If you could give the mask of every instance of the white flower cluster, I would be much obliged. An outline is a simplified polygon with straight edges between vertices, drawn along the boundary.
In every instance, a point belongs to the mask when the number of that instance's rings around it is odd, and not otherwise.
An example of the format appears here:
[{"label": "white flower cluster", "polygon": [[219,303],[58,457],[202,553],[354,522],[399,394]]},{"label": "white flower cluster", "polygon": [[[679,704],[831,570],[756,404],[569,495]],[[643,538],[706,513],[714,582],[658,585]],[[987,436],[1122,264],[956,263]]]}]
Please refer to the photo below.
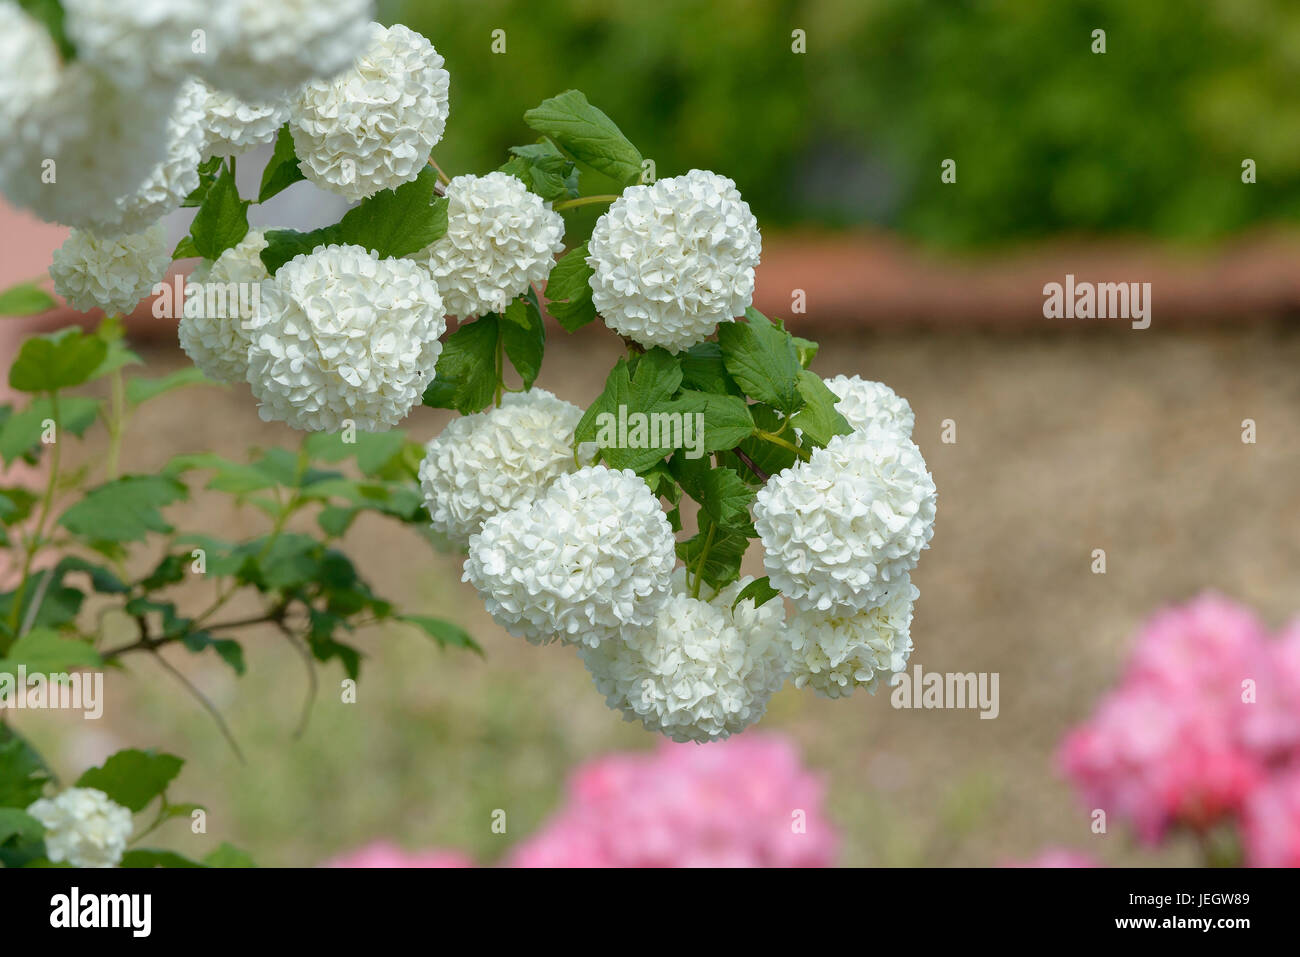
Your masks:
[{"label": "white flower cluster", "polygon": [[[177,206],[198,182],[195,167],[203,154],[224,155],[268,140],[285,115],[279,99],[307,82],[331,76],[354,61],[370,35],[372,0],[65,0],[65,30],[78,53],[65,63],[46,28],[13,0],[0,0],[0,169],[0,190],[9,200],[51,221],[93,230],[105,236],[139,231]],[[222,96],[210,101],[196,74],[216,89],[249,99],[244,105]]]},{"label": "white flower cluster", "polygon": [[389,27],[371,24],[367,46],[350,68],[331,78],[306,84],[296,98],[289,118],[301,172],[314,183],[354,201],[413,180],[427,164],[432,147],[442,138],[449,112],[449,77],[442,58],[425,37],[399,24]]},{"label": "white flower cluster", "polygon": [[504,396],[501,406],[453,420],[428,446],[418,472],[433,529],[463,546],[489,516],[530,503],[561,474],[576,470],[573,433],[584,411],[540,388]]},{"label": "white flower cluster", "polygon": [[650,186],[630,186],[599,220],[590,238],[588,263],[594,271],[591,280],[594,307],[612,330],[648,348],[660,345],[674,354],[703,340],[721,323],[742,315],[752,302],[755,268],[760,259],[761,239],[756,220],[732,180],[712,172],[693,170],[682,176],[664,179]]},{"label": "white flower cluster", "polygon": [[836,408],[856,431],[867,431],[873,428],[898,432],[907,438],[911,437],[914,426],[915,416],[908,402],[883,383],[865,380],[856,375],[851,377],[840,375],[823,381],[838,398]]},{"label": "white flower cluster", "polygon": [[53,279],[55,292],[76,309],[86,311],[98,308],[109,314],[129,314],[164,277],[172,258],[166,232],[162,223],[156,223],[142,232],[104,240],[84,230],[73,229],[61,247],[54,252],[49,273]]},{"label": "white flower cluster", "polygon": [[741,590],[753,579],[746,577],[723,589],[709,602],[686,594],[683,571],[674,576],[676,589],[648,626],[626,629],[621,640],[604,641],[594,648],[581,648],[580,655],[609,706],[678,742],[721,740],[760,720],[772,695],[785,683],[789,658],[784,635],[784,610],[779,601],[770,601],[758,608],[750,597],[731,608]]},{"label": "white flower cluster", "polygon": [[426,270],[411,261],[385,258],[356,245],[329,245],[295,257],[278,270],[273,280],[262,284],[259,304],[249,324],[248,380],[264,421],[281,420],[299,429],[337,431],[350,421],[361,431],[384,431],[396,425],[422,396],[442,347],[439,338],[445,330],[443,308],[436,286]]},{"label": "white flower cluster", "polygon": [[606,640],[620,640],[621,629],[650,625],[668,595],[675,557],[673,532],[657,499],[643,480],[630,470],[617,471],[598,465],[561,475],[532,503],[487,517],[480,531],[470,537],[463,579],[474,585],[492,617],[512,634],[539,645],[558,640],[571,644],[597,645]]},{"label": "white flower cluster", "polygon": [[68,788],[52,799],[41,798],[26,808],[26,813],[41,823],[46,830],[44,841],[49,861],[84,868],[107,868],[116,866],[122,859],[132,828],[132,815],[128,809],[110,800],[104,792],[93,788]]},{"label": "white flower cluster", "polygon": [[834,437],[825,449],[814,450],[809,462],[800,462],[772,477],[757,494],[754,523],[765,550],[765,563],[771,582],[803,611],[827,611],[833,608],[866,609],[877,603],[916,563],[933,534],[936,489],[916,444],[894,433],[872,430]]},{"label": "white flower cluster", "polygon": [[[226,383],[246,381],[248,372],[248,355],[252,343],[250,315],[228,314],[235,310],[222,309],[223,315],[207,315],[206,311],[192,315],[188,310],[178,323],[178,336],[181,347],[203,374],[214,381]],[[259,255],[269,244],[261,230],[250,230],[239,244],[224,251],[215,262],[200,264],[190,275],[188,282],[210,284],[260,284],[270,277]]]},{"label": "white flower cluster", "polygon": [[200,80],[204,92],[202,126],[207,138],[201,153],[204,159],[214,156],[237,156],[257,146],[271,142],[288,117],[289,105],[287,100],[247,101],[227,91],[218,90]]},{"label": "white flower cluster", "polygon": [[845,696],[860,686],[874,694],[880,680],[904,669],[912,649],[910,630],[914,602],[920,593],[905,575],[887,593],[881,603],[864,611],[836,612],[803,612],[795,616],[788,628],[792,675],[796,688],[809,687],[829,698]]},{"label": "white flower cluster", "polygon": [[112,236],[141,231],[178,207],[199,184],[198,164],[201,160],[206,142],[204,126],[206,92],[200,80],[192,79],[183,83],[168,119],[166,130],[166,153],[160,162],[155,165],[141,185],[131,193],[117,197],[111,214],[91,219],[88,227],[100,236]]},{"label": "white flower cluster", "polygon": [[482,176],[463,175],[453,178],[447,187],[448,222],[445,236],[413,257],[427,262],[443,296],[448,315],[466,319],[504,310],[511,300],[528,290],[531,283],[545,280],[563,248],[564,223],[562,217],[514,176],[498,171]]}]

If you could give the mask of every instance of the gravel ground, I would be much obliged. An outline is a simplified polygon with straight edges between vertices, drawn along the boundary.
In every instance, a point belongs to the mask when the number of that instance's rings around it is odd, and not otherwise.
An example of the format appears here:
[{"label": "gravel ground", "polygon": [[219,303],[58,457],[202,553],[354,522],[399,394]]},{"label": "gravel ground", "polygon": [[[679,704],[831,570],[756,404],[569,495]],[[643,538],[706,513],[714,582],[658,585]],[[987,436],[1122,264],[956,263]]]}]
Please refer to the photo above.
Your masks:
[{"label": "gravel ground", "polygon": [[[1051,765],[1055,744],[1114,678],[1133,630],[1154,609],[1211,588],[1250,603],[1275,626],[1300,610],[1300,335],[1276,327],[1166,334],[1157,326],[1142,333],[1123,329],[1035,336],[863,334],[826,336],[815,369],[824,375],[855,372],[885,381],[910,400],[917,414],[916,436],[940,489],[935,540],[913,577],[919,587],[913,660],[928,671],[997,672],[1001,713],[985,721],[974,711],[893,710],[885,693],[831,702],[786,689],[775,700],[761,728],[791,734],[829,781],[830,811],[843,831],[845,864],[983,865],[1030,855],[1047,844],[1071,845],[1112,863],[1192,863],[1192,847],[1137,851],[1120,829],[1099,838]],[[567,768],[606,749],[650,747],[653,738],[607,710],[571,651],[529,646],[495,628],[460,577],[457,558],[432,554],[417,537],[374,521],[351,530],[347,545],[382,594],[466,625],[485,647],[486,657],[440,650],[405,630],[368,634],[358,704],[339,703],[337,667],[326,668],[306,735],[292,738],[306,685],[300,660],[271,630],[245,634],[251,673],[240,681],[214,662],[172,657],[221,705],[248,756],[241,766],[194,703],[153,662],[138,660],[108,681],[108,714],[101,722],[25,714],[17,722],[69,776],[122,744],[167,748],[191,760],[171,797],[209,806],[208,835],[191,835],[183,823],[167,825],[157,843],[196,854],[227,838],[268,864],[305,865],[372,838],[464,849],[490,863],[555,807]],[[132,471],[147,471],[178,452],[211,449],[239,458],[248,444],[293,443],[289,430],[260,423],[246,390],[193,389],[148,407],[135,423],[124,461]],[[540,384],[584,405],[597,393],[616,352],[609,336],[554,340]],[[201,499],[185,523],[231,536],[259,531],[260,517]],[[445,417],[421,409],[408,424],[416,438],[434,435]],[[508,835],[492,834],[489,819],[497,808],[508,811]],[[1258,443],[1242,444],[1242,420],[1257,422]],[[1092,573],[1093,549],[1106,551],[1107,573]],[[158,351],[150,365],[178,365],[180,356]],[[956,443],[941,442],[943,420],[956,423]]]}]

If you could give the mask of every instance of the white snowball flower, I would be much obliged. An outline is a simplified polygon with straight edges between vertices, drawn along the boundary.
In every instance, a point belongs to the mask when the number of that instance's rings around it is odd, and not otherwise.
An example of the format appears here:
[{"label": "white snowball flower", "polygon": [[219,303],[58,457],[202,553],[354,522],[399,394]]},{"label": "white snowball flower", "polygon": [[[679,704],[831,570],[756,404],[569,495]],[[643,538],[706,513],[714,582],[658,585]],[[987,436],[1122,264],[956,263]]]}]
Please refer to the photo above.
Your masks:
[{"label": "white snowball flower", "polygon": [[386,28],[376,23],[371,26],[369,44],[350,68],[328,80],[312,82],[303,87],[291,109],[290,121],[301,172],[318,185],[355,201],[414,180],[426,165],[432,148],[442,137],[449,112],[449,75],[443,67],[444,60],[424,37],[400,24]]},{"label": "white snowball flower", "polygon": [[0,124],[7,128],[31,105],[50,95],[59,84],[61,65],[60,56],[49,33],[42,25],[11,0],[0,0],[0,64],[4,65],[0,72]]},{"label": "white snowball flower", "polygon": [[215,55],[207,57],[200,72],[214,86],[253,101],[284,94],[312,80],[328,78],[347,68],[363,50],[376,5],[370,0],[215,0],[210,47]]},{"label": "white snowball flower", "polygon": [[288,117],[289,105],[286,99],[274,99],[264,102],[248,102],[228,92],[216,90],[204,83],[203,119],[202,124],[206,138],[202,153],[204,159],[214,156],[237,156],[259,145],[272,142]]},{"label": "white snowball flower", "polygon": [[878,602],[914,566],[933,535],[936,489],[917,445],[896,432],[874,429],[833,438],[826,448],[814,450],[809,462],[800,462],[772,477],[756,496],[754,523],[765,550],[764,561],[771,583],[803,610],[864,609]]},{"label": "white snowball flower", "polygon": [[788,629],[793,683],[799,688],[809,687],[825,698],[845,697],[861,686],[874,694],[882,677],[887,683],[891,675],[904,670],[913,647],[910,631],[914,602],[920,593],[905,574],[889,589],[880,605],[861,611],[800,612],[791,620]]},{"label": "white snowball flower", "polygon": [[649,625],[666,597],[675,560],[673,532],[655,494],[633,471],[592,466],[558,476],[543,494],[528,505],[487,517],[480,532],[471,536],[462,579],[474,585],[492,617],[512,634],[539,645],[558,639],[566,643],[595,645],[604,640],[616,640],[621,627]]},{"label": "white snowball flower", "polygon": [[123,86],[116,78],[80,60],[64,65],[45,27],[8,0],[0,2],[0,124],[0,191],[14,204],[32,211],[45,220],[77,227],[88,227],[98,218],[114,216],[116,197],[136,190],[164,153],[166,123],[176,96],[176,85],[156,83],[140,87]]},{"label": "white snowball flower", "polygon": [[[206,377],[218,382],[243,382],[247,380],[249,350],[252,342],[251,327],[253,296],[260,298],[261,285],[269,276],[259,254],[269,245],[262,231],[252,229],[238,245],[224,251],[214,263],[202,263],[189,275],[188,284],[201,283],[205,286],[204,306],[208,300],[207,289],[221,294],[213,298],[224,306],[216,310],[220,315],[209,315],[207,308],[191,310],[188,295],[185,312],[178,325],[179,342],[183,350]],[[232,291],[241,298],[232,300]]]},{"label": "white snowball flower", "polygon": [[178,82],[196,69],[202,59],[196,48],[195,31],[206,29],[210,17],[208,0],[63,0],[66,32],[77,50],[77,57],[111,74],[127,87],[139,87],[155,81]]},{"label": "white snowball flower", "polygon": [[823,381],[839,400],[835,406],[853,429],[863,431],[873,428],[894,430],[910,439],[914,426],[915,416],[908,402],[883,383],[865,380],[856,375],[851,377],[840,375]]},{"label": "white snowball flower", "polygon": [[754,268],[760,260],[761,240],[756,220],[731,179],[711,172],[692,170],[684,175],[628,188],[597,223],[590,240],[588,262],[594,271],[591,281],[594,307],[612,330],[648,348],[660,345],[674,354],[704,339],[722,322],[731,322],[751,305],[754,286]]},{"label": "white snowball flower", "polygon": [[540,388],[505,395],[501,406],[453,420],[442,433],[427,444],[425,457],[419,468],[419,477],[433,528],[458,544],[465,544],[488,517],[532,502],[558,475],[576,470],[573,433],[584,411]]},{"label": "white snowball flower", "polygon": [[765,712],[767,703],[788,677],[788,652],[784,635],[784,609],[778,599],[757,608],[748,597],[732,611],[732,603],[751,578],[732,583],[709,602],[691,597],[684,592],[681,570],[674,576],[677,589],[647,627],[624,629],[624,640],[608,640],[593,648],[580,648],[580,655],[609,706],[622,712],[626,720],[640,720],[647,729],[661,732],[677,742],[722,740],[758,721]]},{"label": "white snowball flower", "polygon": [[112,214],[92,219],[89,226],[100,235],[109,236],[140,231],[176,209],[200,183],[198,169],[206,139],[203,124],[206,93],[201,81],[192,78],[183,84],[168,118],[166,154],[135,191],[117,198]]},{"label": "white snowball flower", "polygon": [[40,822],[46,829],[44,840],[48,859],[54,863],[65,863],[82,868],[107,868],[116,866],[122,859],[132,828],[132,816],[130,810],[110,800],[104,792],[93,788],[68,788],[52,799],[41,798],[26,808],[26,813]]},{"label": "white snowball flower", "polygon": [[385,431],[398,423],[419,400],[432,376],[442,346],[438,339],[446,329],[442,305],[436,286],[426,270],[407,260],[387,259],[356,245],[329,245],[295,257],[261,287],[260,300],[249,325],[250,338],[248,380],[255,396],[260,400],[259,414],[265,421],[281,420],[299,429],[337,431],[350,419],[362,431]]},{"label": "white snowball flower", "polygon": [[466,319],[492,312],[502,312],[510,301],[527,290],[532,282],[545,281],[563,247],[564,223],[562,217],[514,176],[498,171],[483,176],[459,175],[447,185],[448,222],[446,235],[411,258],[428,263],[446,303],[448,315]]},{"label": "white snowball flower", "polygon": [[83,312],[99,308],[110,314],[130,314],[163,278],[172,260],[165,227],[158,222],[141,233],[106,239],[75,227],[60,248],[54,251],[49,272],[53,279],[55,292],[70,305]]}]

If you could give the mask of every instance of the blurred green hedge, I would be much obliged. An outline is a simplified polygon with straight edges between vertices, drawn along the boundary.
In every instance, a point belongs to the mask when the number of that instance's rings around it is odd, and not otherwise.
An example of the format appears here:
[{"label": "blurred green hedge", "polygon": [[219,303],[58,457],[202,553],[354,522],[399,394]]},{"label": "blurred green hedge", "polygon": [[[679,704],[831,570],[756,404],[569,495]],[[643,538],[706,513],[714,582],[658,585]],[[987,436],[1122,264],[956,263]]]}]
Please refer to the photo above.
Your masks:
[{"label": "blurred green hedge", "polygon": [[[764,224],[876,225],[947,246],[994,243],[1060,232],[1141,232],[1192,239],[1212,238],[1254,223],[1300,219],[1300,8],[1295,0],[585,0],[389,0],[381,5],[384,19],[404,21],[433,39],[452,73],[452,119],[437,158],[449,172],[495,169],[507,146],[527,140],[519,115],[544,97],[576,86],[613,117],[666,177],[699,166],[732,175]],[[1247,156],[1258,163],[1257,185],[1241,184],[1241,163]],[[957,160],[957,184],[939,182],[944,158]],[[791,32],[806,30],[807,54],[791,53]],[[493,29],[505,29],[506,55],[490,52]],[[1093,29],[1106,30],[1107,53],[1091,53]]]}]

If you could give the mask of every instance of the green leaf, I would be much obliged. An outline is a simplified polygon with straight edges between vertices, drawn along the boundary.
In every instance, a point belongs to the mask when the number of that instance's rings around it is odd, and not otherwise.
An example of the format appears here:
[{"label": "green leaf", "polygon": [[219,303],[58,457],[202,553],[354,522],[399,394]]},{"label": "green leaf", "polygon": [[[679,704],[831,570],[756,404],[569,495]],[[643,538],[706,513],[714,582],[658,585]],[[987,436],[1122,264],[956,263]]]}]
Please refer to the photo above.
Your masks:
[{"label": "green leaf", "polygon": [[226,250],[235,246],[244,239],[248,231],[247,211],[250,201],[240,199],[233,175],[228,167],[224,167],[220,175],[208,190],[201,205],[192,222],[190,232],[195,248],[204,259],[215,260]]},{"label": "green leaf", "polygon": [[43,839],[45,827],[40,822],[23,811],[15,807],[0,807],[0,845],[6,843],[10,838],[17,837],[23,842],[35,842]]},{"label": "green leaf", "polygon": [[126,398],[129,404],[134,406],[179,388],[199,384],[214,385],[212,381],[208,379],[196,367],[188,366],[161,377],[155,378],[140,377],[129,380],[126,385]]},{"label": "green leaf", "polygon": [[530,389],[540,372],[545,346],[545,327],[536,305],[532,300],[515,299],[508,306],[504,315],[505,322],[500,323],[505,353],[520,376],[525,389]]},{"label": "green leaf", "polygon": [[537,143],[510,148],[511,159],[499,169],[517,177],[531,190],[548,202],[568,198],[576,198],[579,194],[579,175],[573,162],[567,157],[549,140],[544,139]]},{"label": "green leaf", "polygon": [[580,162],[622,183],[629,183],[641,176],[642,156],[607,115],[589,103],[584,94],[576,90],[570,90],[546,100],[524,114],[524,121],[532,128],[549,137],[564,151]]},{"label": "green leaf", "polygon": [[251,856],[227,842],[221,844],[202,859],[203,865],[212,868],[252,868],[256,866]]},{"label": "green leaf", "polygon": [[258,194],[258,203],[263,203],[294,183],[305,180],[305,176],[301,171],[289,125],[286,123],[277,133],[273,153],[264,170]]},{"label": "green leaf", "polygon": [[22,283],[0,293],[0,316],[15,317],[34,315],[50,310],[58,305],[57,300],[50,294],[32,283]]},{"label": "green leaf", "polygon": [[782,328],[751,307],[747,312],[747,322],[722,323],[718,328],[718,339],[726,369],[750,397],[769,404],[786,413],[794,412],[803,401],[798,386],[798,377],[802,369],[792,337]]},{"label": "green leaf", "polygon": [[819,344],[814,341],[792,335],[791,339],[795,346],[797,355],[800,363],[803,368],[808,368],[819,351]]},{"label": "green leaf", "polygon": [[342,243],[339,223],[303,233],[293,230],[270,230],[263,233],[268,245],[259,254],[270,275],[274,276],[284,264],[299,255],[309,254],[319,246]]},{"label": "green leaf", "polygon": [[[775,444],[756,438],[750,438],[739,444],[739,448],[759,469],[769,476],[792,466],[796,460],[796,454],[792,451]],[[769,406],[760,404],[750,406],[749,410],[755,422],[757,429],[769,432],[779,432],[784,424],[782,416]],[[761,485],[764,481],[755,475],[741,459],[728,450],[717,453],[718,461],[735,469],[747,483]]]},{"label": "green leaf", "polygon": [[[620,358],[606,380],[605,389],[587,410],[574,432],[577,443],[596,441],[601,447],[601,457],[611,468],[629,468],[637,472],[643,472],[672,451],[674,446],[660,443],[674,438],[670,429],[663,428],[664,416],[681,415],[690,410],[683,403],[671,401],[682,379],[680,365],[662,348],[654,348],[638,358],[634,372],[628,359]],[[644,415],[645,430],[637,432],[632,414]],[[629,424],[626,435],[619,434],[624,420]]]},{"label": "green leaf", "polygon": [[47,392],[77,386],[89,380],[107,355],[108,347],[104,340],[84,332],[78,328],[69,328],[50,335],[29,338],[22,344],[17,357],[10,369],[9,383],[12,388],[28,393]]},{"label": "green leaf", "polygon": [[200,868],[205,865],[193,861],[178,853],[169,850],[140,848],[129,850],[124,854],[120,863],[119,867],[136,869],[145,868]]},{"label": "green leaf", "polygon": [[179,241],[172,254],[172,260],[178,260],[192,258],[201,258],[200,254],[191,236],[187,234]]},{"label": "green leaf", "polygon": [[406,614],[397,616],[397,620],[416,626],[443,646],[461,647],[483,654],[482,648],[477,644],[466,630],[450,622],[427,616]]},{"label": "green leaf", "polygon": [[199,653],[209,648],[215,651],[222,660],[234,670],[236,674],[242,676],[246,671],[246,665],[242,647],[236,640],[216,638],[207,631],[185,632],[182,642],[189,652]]},{"label": "green leaf", "polygon": [[54,631],[47,628],[34,628],[13,643],[0,661],[0,672],[14,672],[21,664],[30,672],[57,673],[83,667],[94,667],[101,664],[100,656],[88,642],[64,638]]},{"label": "green leaf", "polygon": [[743,396],[743,391],[726,370],[720,345],[716,342],[706,340],[695,345],[678,355],[683,372],[683,388],[708,393]]},{"label": "green leaf", "polygon": [[434,380],[426,391],[423,402],[431,407],[453,408],[466,415],[481,411],[493,401],[499,380],[497,374],[496,359],[499,331],[499,318],[494,314],[487,314],[472,322],[463,324],[444,341],[444,347],[436,364]]},{"label": "green leaf", "polygon": [[391,190],[383,190],[368,198],[346,213],[338,225],[341,242],[362,246],[375,252],[382,257],[399,257],[418,252],[442,237],[446,233],[448,204],[446,199],[436,197],[434,193],[437,177],[432,168],[426,165],[416,179]]},{"label": "green leaf", "polygon": [[712,452],[734,448],[755,432],[755,425],[747,403],[741,397],[685,390],[681,391],[680,402],[683,408],[703,416],[703,452]]},{"label": "green leaf", "polygon": [[75,59],[77,51],[65,28],[65,15],[62,3],[58,0],[18,0],[19,5],[31,16],[43,24],[48,30],[63,59],[69,61]]},{"label": "green leaf", "polygon": [[[743,558],[751,540],[741,531],[717,526],[706,512],[701,511],[698,520],[699,530],[696,536],[684,542],[679,542],[676,547],[677,554],[686,564],[692,573],[699,571],[704,581],[717,590],[738,579]],[[702,568],[699,564],[706,541],[709,545]],[[709,540],[709,529],[713,530],[712,541]]]},{"label": "green leaf", "polygon": [[732,610],[743,601],[747,599],[753,600],[755,608],[760,607],[771,599],[779,597],[780,592],[771,586],[769,578],[765,576],[751,582],[740,591],[733,602]]},{"label": "green leaf", "polygon": [[749,505],[754,501],[755,492],[745,484],[734,469],[723,467],[713,467],[706,458],[691,460],[678,453],[670,461],[670,469],[686,493],[695,500],[717,525],[741,530],[748,534],[750,527]]},{"label": "green leaf", "polygon": [[175,756],[150,750],[127,749],[115,753],[101,766],[87,770],[76,782],[77,787],[95,788],[104,792],[110,799],[137,813],[162,794],[179,773],[185,761]]},{"label": "green leaf", "polygon": [[61,558],[56,566],[56,574],[60,581],[67,574],[79,572],[87,574],[95,591],[104,594],[123,594],[129,591],[128,587],[114,571],[77,556],[67,555]]},{"label": "green leaf", "polygon": [[593,271],[586,261],[589,246],[585,243],[564,254],[552,269],[545,288],[547,310],[568,332],[572,332],[594,320],[596,313],[592,300],[590,281]]},{"label": "green leaf", "polygon": [[798,388],[804,399],[804,406],[791,418],[791,424],[800,429],[805,437],[818,447],[824,447],[834,435],[846,435],[853,431],[850,425],[835,408],[838,398],[818,375],[804,369],[798,376]]},{"label": "green leaf", "polygon": [[[38,398],[22,411],[6,419],[0,427],[0,455],[7,465],[16,459],[37,449],[42,443],[45,421],[54,419],[52,401],[47,398]],[[77,396],[61,396],[58,402],[61,430],[81,437],[99,415],[100,401],[94,398]]]},{"label": "green leaf", "polygon": [[40,757],[22,737],[4,725],[0,724],[0,807],[25,807],[41,796],[45,786],[51,779],[49,771]]},{"label": "green leaf", "polygon": [[184,499],[189,495],[186,486],[177,479],[164,475],[141,476],[121,477],[93,489],[80,501],[71,506],[59,519],[59,524],[74,534],[87,540],[118,542],[143,540],[149,532],[171,532],[171,527],[158,511],[162,507]]},{"label": "green leaf", "polygon": [[198,165],[199,184],[185,199],[181,204],[182,208],[200,207],[208,192],[218,176],[223,164],[223,158],[219,156],[212,156]]}]

